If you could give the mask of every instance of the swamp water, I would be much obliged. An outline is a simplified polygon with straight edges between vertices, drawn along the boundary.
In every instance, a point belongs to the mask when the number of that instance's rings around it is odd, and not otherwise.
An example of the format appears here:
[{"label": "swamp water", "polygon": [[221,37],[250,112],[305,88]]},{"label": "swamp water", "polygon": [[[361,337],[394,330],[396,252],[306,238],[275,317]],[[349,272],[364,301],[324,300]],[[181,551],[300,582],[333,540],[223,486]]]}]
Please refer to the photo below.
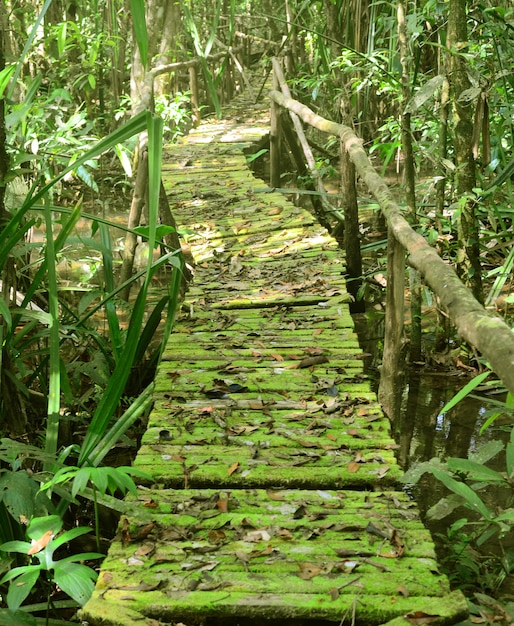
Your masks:
[{"label": "swamp water", "polygon": [[[505,448],[514,425],[514,414],[502,411],[501,404],[505,395],[478,393],[468,395],[450,410],[442,412],[445,406],[473,376],[451,365],[444,369],[418,366],[406,374],[403,386],[398,391],[397,414],[391,421],[391,432],[398,446],[396,457],[404,473],[421,463],[435,459],[445,461],[451,457],[465,459],[479,451],[484,445],[497,442]],[[424,524],[432,533],[441,564],[452,582],[471,596],[477,590],[497,597],[514,594],[514,577],[508,570],[514,571],[514,539],[509,532],[499,541],[497,533],[477,550],[475,542],[465,545],[476,526],[470,524],[457,528],[452,525],[465,518],[472,522],[476,518],[471,510],[462,506],[438,520],[426,513],[450,492],[429,472],[423,474],[416,484],[406,484],[405,489],[417,503]],[[372,312],[353,316],[357,332],[365,355],[365,371],[372,380],[372,387],[377,392],[379,380],[380,346],[382,342],[380,316]],[[489,485],[477,493],[491,511],[498,513],[512,506],[514,489]],[[505,452],[500,450],[486,465],[499,472],[505,472]],[[499,414],[493,424],[483,429],[491,414]]]}]

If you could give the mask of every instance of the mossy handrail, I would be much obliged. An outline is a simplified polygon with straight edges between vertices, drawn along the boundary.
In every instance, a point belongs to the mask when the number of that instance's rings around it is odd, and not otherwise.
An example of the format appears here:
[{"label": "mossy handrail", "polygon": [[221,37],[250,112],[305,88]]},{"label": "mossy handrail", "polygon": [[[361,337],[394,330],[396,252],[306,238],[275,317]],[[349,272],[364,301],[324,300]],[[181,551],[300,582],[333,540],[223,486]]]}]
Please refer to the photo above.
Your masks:
[{"label": "mossy handrail", "polygon": [[[363,141],[354,132],[350,127],[326,119],[318,115],[309,108],[296,100],[288,98],[278,91],[273,90],[268,94],[274,102],[299,116],[307,124],[330,135],[338,136],[359,176],[376,199],[386,220],[390,233],[406,252],[408,263],[420,272],[431,289],[439,298],[442,306],[455,326],[460,336],[476,348],[488,361],[492,369],[500,378],[507,389],[514,394],[514,335],[509,327],[499,316],[489,314],[461,281],[452,267],[446,264],[436,251],[421,235],[414,231],[404,217],[400,208],[383,178],[377,173],[362,145]],[[381,376],[389,376],[395,373],[386,371],[390,364],[384,360]],[[379,392],[379,397],[388,413],[388,404]]]}]

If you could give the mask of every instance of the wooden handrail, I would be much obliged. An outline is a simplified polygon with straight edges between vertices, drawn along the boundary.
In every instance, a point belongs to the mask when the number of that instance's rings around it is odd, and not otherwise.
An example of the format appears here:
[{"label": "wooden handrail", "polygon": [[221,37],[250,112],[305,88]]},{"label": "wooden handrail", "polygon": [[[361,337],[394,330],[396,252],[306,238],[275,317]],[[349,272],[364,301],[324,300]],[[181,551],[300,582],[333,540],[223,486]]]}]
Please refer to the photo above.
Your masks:
[{"label": "wooden handrail", "polygon": [[514,394],[514,334],[506,323],[498,316],[490,314],[474,297],[471,292],[461,281],[451,266],[445,263],[432,246],[408,224],[386,183],[376,171],[362,146],[363,142],[350,127],[323,118],[301,103],[291,98],[286,98],[280,91],[272,90],[270,94],[271,99],[281,106],[295,113],[306,123],[330,135],[338,136],[346,149],[358,175],[365,183],[378,202],[387,222],[390,231],[406,251],[409,264],[420,272],[431,289],[439,298],[442,306],[448,314],[460,336],[476,348],[488,361],[492,369],[499,377],[510,392]]}]

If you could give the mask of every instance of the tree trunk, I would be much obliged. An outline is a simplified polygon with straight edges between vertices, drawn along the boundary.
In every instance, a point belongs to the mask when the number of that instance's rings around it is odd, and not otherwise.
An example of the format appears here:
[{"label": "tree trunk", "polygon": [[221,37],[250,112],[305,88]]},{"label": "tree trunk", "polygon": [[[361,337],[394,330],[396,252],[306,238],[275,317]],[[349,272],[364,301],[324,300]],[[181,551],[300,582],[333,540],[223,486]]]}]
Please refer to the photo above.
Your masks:
[{"label": "tree trunk", "polygon": [[475,198],[473,190],[476,185],[476,168],[472,150],[473,140],[474,112],[469,101],[464,94],[471,87],[465,55],[460,52],[467,45],[467,29],[466,0],[450,0],[449,7],[447,42],[450,58],[450,84],[453,98],[454,132],[454,150],[457,169],[456,174],[456,191],[459,202],[459,214],[458,229],[459,249],[457,262],[459,276],[470,286],[475,297],[482,303],[483,298],[480,257],[478,220],[475,215]]},{"label": "tree trunk", "polygon": [[[414,160],[413,142],[411,126],[411,114],[405,109],[411,98],[410,75],[409,69],[410,61],[410,55],[407,32],[405,9],[403,2],[400,0],[397,6],[398,36],[400,55],[400,62],[402,70],[401,82],[402,88],[402,108],[401,123],[402,145],[404,160],[405,186],[406,197],[410,219],[412,224],[418,223],[415,187],[416,178]],[[411,317],[410,348],[410,362],[420,361],[422,345],[421,312],[421,301],[422,293],[419,272],[413,269],[409,273],[409,278],[411,299],[410,303]]]}]

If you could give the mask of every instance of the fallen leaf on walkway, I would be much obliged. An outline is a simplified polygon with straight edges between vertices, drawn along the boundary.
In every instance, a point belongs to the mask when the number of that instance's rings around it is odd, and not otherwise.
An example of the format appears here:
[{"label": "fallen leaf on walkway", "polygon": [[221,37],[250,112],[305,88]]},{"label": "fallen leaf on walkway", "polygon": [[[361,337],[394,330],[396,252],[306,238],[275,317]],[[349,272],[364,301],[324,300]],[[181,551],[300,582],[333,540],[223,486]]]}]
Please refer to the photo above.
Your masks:
[{"label": "fallen leaf on walkway", "polygon": [[416,626],[419,626],[424,624],[428,624],[440,619],[441,615],[433,615],[425,613],[422,611],[415,611],[404,615],[403,617],[412,624]]},{"label": "fallen leaf on walkway", "polygon": [[404,597],[409,597],[410,594],[407,588],[403,585],[399,585],[397,589],[398,594],[403,596]]},{"label": "fallen leaf on walkway", "polygon": [[229,477],[231,475],[239,469],[240,463],[238,462],[234,462],[228,469],[228,473]]},{"label": "fallen leaf on walkway", "polygon": [[210,531],[209,532],[209,540],[214,543],[218,543],[222,541],[226,538],[226,534],[221,530],[212,530]]},{"label": "fallen leaf on walkway", "polygon": [[250,542],[269,541],[271,538],[270,534],[264,529],[252,531],[248,532],[243,539],[243,541]]},{"label": "fallen leaf on walkway", "polygon": [[298,563],[300,570],[299,577],[305,580],[309,580],[323,572],[324,568],[318,565],[311,563],[305,562],[307,563]]},{"label": "fallen leaf on walkway", "polygon": [[294,538],[293,534],[287,529],[285,528],[281,528],[277,531],[277,535],[280,539],[285,540],[291,540]]},{"label": "fallen leaf on walkway", "polygon": [[228,507],[229,499],[227,496],[220,496],[220,497],[217,502],[217,506],[220,512],[225,513],[229,512],[228,511]]},{"label": "fallen leaf on walkway", "polygon": [[211,571],[216,568],[220,563],[216,561],[210,561],[206,562],[202,561],[194,561],[181,564],[181,569],[185,571],[196,571],[194,570],[203,571]]},{"label": "fallen leaf on walkway", "polygon": [[295,363],[289,366],[288,365],[288,369],[300,369],[312,367],[316,365],[324,364],[329,362],[329,359],[325,356],[320,356],[309,357],[302,359],[299,363]]},{"label": "fallen leaf on walkway", "polygon": [[151,542],[148,542],[144,543],[138,547],[134,554],[137,557],[143,557],[150,556],[155,550],[155,544]]},{"label": "fallen leaf on walkway", "polygon": [[360,464],[355,461],[351,461],[348,465],[347,468],[350,473],[356,473],[360,468]]},{"label": "fallen leaf on walkway", "polygon": [[263,550],[254,550],[249,554],[250,558],[255,558],[263,556],[267,556],[273,553],[273,546],[269,545]]}]

